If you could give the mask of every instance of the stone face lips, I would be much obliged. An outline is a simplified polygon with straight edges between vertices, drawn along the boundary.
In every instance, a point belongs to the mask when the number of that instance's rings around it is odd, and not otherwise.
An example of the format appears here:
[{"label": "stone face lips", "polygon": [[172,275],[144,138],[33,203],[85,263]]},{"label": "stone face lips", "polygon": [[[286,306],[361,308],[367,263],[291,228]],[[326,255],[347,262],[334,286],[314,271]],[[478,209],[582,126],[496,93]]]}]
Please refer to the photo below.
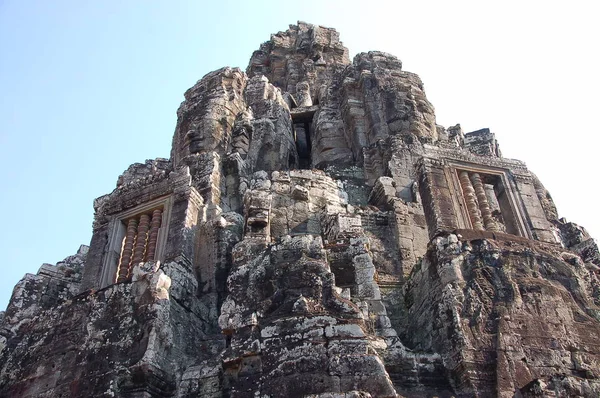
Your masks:
[{"label": "stone face lips", "polygon": [[352,63],[335,30],[300,22],[266,42],[253,54],[246,72],[229,66],[207,74],[187,92],[179,109],[170,158],[133,164],[119,177],[115,191],[96,199],[92,241],[75,255],[54,266],[43,265],[37,275],[28,275],[16,286],[7,311],[0,314],[0,396],[39,397],[410,397],[477,397],[600,396],[600,251],[584,229],[559,217],[550,194],[522,162],[503,158],[494,135],[488,128],[465,134],[459,126],[439,127],[418,75],[403,70],[399,58],[377,51],[357,54]]}]

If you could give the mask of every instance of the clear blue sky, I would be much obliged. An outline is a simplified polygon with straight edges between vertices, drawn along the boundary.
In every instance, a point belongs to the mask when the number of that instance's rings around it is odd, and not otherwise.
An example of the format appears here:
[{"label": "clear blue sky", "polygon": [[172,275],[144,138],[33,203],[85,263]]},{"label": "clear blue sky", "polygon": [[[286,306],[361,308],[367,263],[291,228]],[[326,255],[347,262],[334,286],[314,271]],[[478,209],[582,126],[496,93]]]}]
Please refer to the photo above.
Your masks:
[{"label": "clear blue sky", "polygon": [[3,211],[0,245],[3,254],[0,264],[0,310],[5,308],[15,283],[26,273],[35,273],[43,262],[54,263],[75,252],[81,243],[90,243],[94,198],[114,190],[117,176],[132,163],[155,157],[168,157],[178,109],[185,90],[210,71],[226,65],[245,68],[252,52],[272,34],[299,20],[335,27],[352,56],[360,51],[383,50],[401,57],[406,69],[420,74],[437,112],[438,123],[448,126],[460,122],[467,131],[489,126],[496,134],[505,155],[525,160],[554,196],[561,214],[600,234],[600,217],[594,213],[596,186],[588,181],[595,172],[599,132],[596,115],[600,106],[597,94],[600,90],[597,40],[600,35],[594,2],[508,1],[491,7],[480,2],[329,1],[324,5],[317,1],[63,1],[0,0],[0,207]]}]

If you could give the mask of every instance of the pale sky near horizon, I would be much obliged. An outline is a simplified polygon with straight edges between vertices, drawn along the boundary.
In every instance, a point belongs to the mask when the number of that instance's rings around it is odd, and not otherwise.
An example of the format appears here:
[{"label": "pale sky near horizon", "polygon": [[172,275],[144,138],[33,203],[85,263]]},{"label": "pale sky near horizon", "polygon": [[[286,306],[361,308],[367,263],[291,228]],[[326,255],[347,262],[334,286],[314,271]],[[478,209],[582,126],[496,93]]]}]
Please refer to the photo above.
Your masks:
[{"label": "pale sky near horizon", "polygon": [[504,156],[524,160],[552,194],[560,215],[587,228],[593,236],[600,237],[600,215],[596,207],[599,129],[595,116],[600,105],[599,6],[593,1],[406,1],[217,1],[66,1],[0,0],[0,177],[2,184],[3,227],[0,233],[1,262],[0,312],[6,307],[14,285],[27,273],[36,273],[41,263],[55,263],[76,252],[80,244],[90,244],[94,198],[113,191],[118,176],[132,163],[156,157],[168,157],[178,107],[185,91],[209,71],[228,65],[245,68],[253,51],[272,34],[299,20],[336,28],[352,57],[360,51],[379,50],[391,53],[403,60],[404,69],[421,75],[429,100],[435,105],[438,125],[450,126],[460,122],[465,132],[488,127],[495,133]]}]

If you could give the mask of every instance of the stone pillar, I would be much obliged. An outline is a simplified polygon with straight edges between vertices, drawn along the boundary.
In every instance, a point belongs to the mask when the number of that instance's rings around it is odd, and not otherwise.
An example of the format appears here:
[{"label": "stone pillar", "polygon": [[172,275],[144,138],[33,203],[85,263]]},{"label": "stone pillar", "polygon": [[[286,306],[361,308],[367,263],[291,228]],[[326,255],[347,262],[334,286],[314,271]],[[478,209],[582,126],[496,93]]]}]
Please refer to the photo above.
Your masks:
[{"label": "stone pillar", "polygon": [[484,227],[481,218],[480,210],[477,203],[477,197],[469,176],[469,173],[465,171],[460,171],[459,176],[461,186],[467,207],[467,208],[472,225],[473,229],[480,230],[484,230]]},{"label": "stone pillar", "polygon": [[488,203],[487,196],[483,182],[479,173],[471,173],[471,181],[473,184],[473,188],[475,188],[475,195],[477,195],[477,200],[479,203],[479,209],[481,212],[481,216],[483,219],[483,224],[486,230],[494,232],[498,232],[498,226],[496,225],[496,221],[492,215],[492,211],[490,208],[490,204]]},{"label": "stone pillar", "polygon": [[144,256],[150,223],[150,215],[144,214],[140,216],[137,236],[134,250],[132,262],[132,267],[144,260]]},{"label": "stone pillar", "polygon": [[137,231],[138,221],[135,217],[128,220],[125,242],[123,246],[122,252],[118,269],[118,273],[116,278],[118,283],[123,282],[128,278],[133,249],[135,243],[135,239]]},{"label": "stone pillar", "polygon": [[154,260],[158,236],[159,229],[161,225],[162,219],[162,212],[159,208],[153,211],[151,225],[148,240],[147,248],[145,257],[145,261],[150,261]]},{"label": "stone pillar", "polygon": [[473,187],[478,201],[479,207],[483,220],[484,225],[486,230],[496,232],[499,230],[497,225],[492,215],[492,212],[489,205],[483,182],[479,173],[471,173],[470,176]]}]

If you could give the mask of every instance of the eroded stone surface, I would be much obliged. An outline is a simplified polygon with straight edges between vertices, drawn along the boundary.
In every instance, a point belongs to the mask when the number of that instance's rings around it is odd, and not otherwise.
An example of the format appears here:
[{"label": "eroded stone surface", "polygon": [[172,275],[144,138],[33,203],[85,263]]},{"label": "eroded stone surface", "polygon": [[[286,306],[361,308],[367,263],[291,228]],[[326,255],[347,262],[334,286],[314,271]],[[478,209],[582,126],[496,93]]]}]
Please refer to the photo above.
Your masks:
[{"label": "eroded stone surface", "polygon": [[417,75],[403,70],[399,58],[376,50],[359,54],[351,61],[335,30],[300,22],[266,41],[252,56],[247,71],[226,67],[207,74],[187,92],[179,110],[170,159],[157,159],[131,165],[118,179],[115,191],[96,199],[92,241],[75,255],[54,266],[44,264],[36,275],[27,275],[16,287],[6,312],[0,312],[0,396],[39,397],[400,397],[478,397],[600,396],[600,255],[596,244],[582,227],[560,218],[549,193],[521,161],[503,158],[494,134],[488,128],[465,134],[459,126],[436,126],[434,110]]}]

